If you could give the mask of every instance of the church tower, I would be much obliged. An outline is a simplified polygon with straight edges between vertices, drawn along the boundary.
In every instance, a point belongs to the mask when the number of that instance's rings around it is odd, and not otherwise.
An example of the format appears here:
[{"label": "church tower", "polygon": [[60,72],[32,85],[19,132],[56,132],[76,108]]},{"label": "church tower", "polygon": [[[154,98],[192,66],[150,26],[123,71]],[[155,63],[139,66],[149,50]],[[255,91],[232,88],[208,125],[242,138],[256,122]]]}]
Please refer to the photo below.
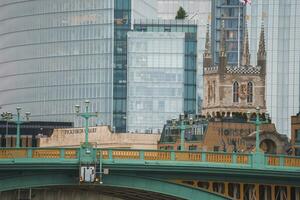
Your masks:
[{"label": "church tower", "polygon": [[213,66],[207,55],[211,55],[209,43],[210,39],[207,30],[206,39],[206,49],[204,55],[204,98],[202,114],[208,116],[215,116],[219,115],[224,116],[232,115],[234,113],[238,113],[255,112],[256,107],[260,107],[261,111],[265,112],[266,107],[265,98],[265,87],[266,65],[266,56],[264,32],[264,26],[262,25],[260,36],[258,53],[257,54],[257,65],[254,66],[250,64],[250,58],[248,30],[245,28],[240,66],[232,66],[227,64],[226,49],[226,35],[224,25],[222,21],[221,32],[219,62],[219,66]]}]

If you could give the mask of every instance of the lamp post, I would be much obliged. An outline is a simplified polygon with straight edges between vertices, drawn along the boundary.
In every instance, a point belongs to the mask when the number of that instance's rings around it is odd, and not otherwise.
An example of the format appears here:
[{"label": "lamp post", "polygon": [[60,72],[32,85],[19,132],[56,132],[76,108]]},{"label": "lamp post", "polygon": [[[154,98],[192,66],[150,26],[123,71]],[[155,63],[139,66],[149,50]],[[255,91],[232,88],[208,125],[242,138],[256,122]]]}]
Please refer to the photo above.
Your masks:
[{"label": "lamp post", "polygon": [[1,114],[2,120],[6,121],[6,135],[8,135],[8,120],[9,122],[12,118],[12,113],[10,112],[5,112]]},{"label": "lamp post", "polygon": [[183,151],[185,150],[185,146],[184,145],[185,139],[184,134],[185,136],[185,131],[186,129],[191,127],[193,123],[193,119],[191,117],[189,120],[189,124],[186,123],[184,118],[184,114],[182,113],[181,113],[179,118],[179,124],[177,123],[178,121],[175,119],[172,120],[172,127],[175,128],[179,128],[180,132],[180,142],[181,146],[180,150]]},{"label": "lamp post", "polygon": [[264,121],[260,120],[259,116],[260,112],[260,108],[258,106],[256,109],[256,119],[255,121],[251,121],[250,119],[251,115],[250,117],[250,112],[247,112],[248,123],[249,122],[254,123],[256,126],[256,153],[259,153],[259,149],[260,147],[259,148],[260,143],[259,132],[260,130],[259,129],[261,124],[264,124],[269,123],[269,114],[267,113],[266,112],[265,117],[266,119]]},{"label": "lamp post", "polygon": [[[17,128],[16,137],[16,148],[19,148],[20,146],[20,125],[24,123],[25,121],[22,120],[21,114],[20,112],[22,108],[21,107],[17,107],[16,110],[17,110],[17,114],[13,114],[10,112],[6,112],[1,115],[3,119],[7,121],[8,124],[8,121],[12,120],[12,122],[16,124]],[[29,121],[30,112],[25,112],[26,121]],[[15,116],[15,120],[14,118]]]},{"label": "lamp post", "polygon": [[84,118],[85,120],[85,146],[88,146],[88,122],[89,118],[93,117],[97,117],[98,115],[98,113],[96,112],[89,112],[89,108],[90,102],[89,100],[85,100],[85,108],[84,112],[80,113],[80,105],[75,105],[75,111],[77,116],[80,116]]}]

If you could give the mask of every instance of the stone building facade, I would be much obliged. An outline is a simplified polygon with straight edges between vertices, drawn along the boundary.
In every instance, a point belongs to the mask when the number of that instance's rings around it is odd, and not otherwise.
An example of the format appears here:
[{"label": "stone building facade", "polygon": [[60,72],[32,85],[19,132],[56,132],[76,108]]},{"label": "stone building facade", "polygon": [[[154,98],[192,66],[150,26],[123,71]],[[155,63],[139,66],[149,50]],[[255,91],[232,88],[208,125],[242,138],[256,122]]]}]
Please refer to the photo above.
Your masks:
[{"label": "stone building facade", "polygon": [[[255,146],[256,136],[255,138],[256,129],[255,124],[244,118],[232,117],[214,117],[209,119],[196,116],[196,118],[185,118],[183,123],[187,124],[184,133],[184,149],[191,151],[238,152],[250,153],[255,151]],[[270,154],[287,154],[290,148],[290,144],[286,135],[277,132],[274,124],[269,121],[269,123],[260,125],[260,144],[259,144],[261,151]],[[167,122],[164,128],[160,139],[158,143],[158,148],[166,150],[181,150],[180,135],[180,129],[178,125],[174,127],[172,122]],[[181,124],[181,120],[177,120],[177,124]],[[259,118],[265,118],[262,113]]]},{"label": "stone building facade", "polygon": [[291,139],[292,151],[295,156],[300,156],[300,114],[299,112],[296,116],[292,116],[291,119]]},{"label": "stone building facade", "polygon": [[204,69],[204,86],[205,96],[203,105],[202,114],[206,116],[230,116],[234,113],[238,113],[255,112],[256,107],[260,107],[261,111],[265,112],[266,108],[265,97],[265,86],[266,64],[266,55],[264,35],[264,30],[263,25],[260,36],[259,47],[257,55],[257,63],[255,66],[250,64],[250,59],[248,35],[247,30],[245,31],[241,63],[236,66],[231,66],[227,64],[226,46],[227,38],[223,23],[221,30],[219,64],[217,65],[213,65],[211,51],[209,35],[209,29],[207,30],[206,37],[205,53],[203,57]]},{"label": "stone building facade", "polygon": [[[89,142],[93,144],[96,148],[113,148],[136,149],[157,149],[157,143],[160,138],[160,134],[153,134],[131,133],[123,133],[117,134],[112,132],[111,128],[108,126],[98,126],[94,127],[89,127]],[[38,147],[78,147],[84,142],[85,138],[85,133],[84,128],[69,128],[65,129],[55,129],[51,135],[44,137],[40,137],[38,141]]]}]

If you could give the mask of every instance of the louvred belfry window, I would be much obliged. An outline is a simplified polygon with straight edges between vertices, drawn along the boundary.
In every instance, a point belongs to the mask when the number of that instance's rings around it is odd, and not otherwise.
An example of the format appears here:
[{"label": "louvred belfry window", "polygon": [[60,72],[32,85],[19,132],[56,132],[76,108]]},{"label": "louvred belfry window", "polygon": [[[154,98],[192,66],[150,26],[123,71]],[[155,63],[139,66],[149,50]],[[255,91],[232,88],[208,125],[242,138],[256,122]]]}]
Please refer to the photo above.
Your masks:
[{"label": "louvred belfry window", "polygon": [[252,103],[253,101],[253,83],[252,82],[248,82],[247,87],[247,101],[248,103]]}]

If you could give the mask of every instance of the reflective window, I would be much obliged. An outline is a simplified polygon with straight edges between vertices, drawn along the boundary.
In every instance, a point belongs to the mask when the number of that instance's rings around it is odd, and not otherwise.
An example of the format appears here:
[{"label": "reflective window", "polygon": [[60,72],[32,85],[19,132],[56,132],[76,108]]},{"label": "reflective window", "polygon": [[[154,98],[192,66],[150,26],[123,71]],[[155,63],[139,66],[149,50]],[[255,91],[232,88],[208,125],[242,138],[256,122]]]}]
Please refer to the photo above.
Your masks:
[{"label": "reflective window", "polygon": [[[184,100],[183,96],[184,82],[184,53],[185,49],[184,44],[185,33],[153,32],[144,33],[138,32],[128,32],[128,79],[127,112],[127,130],[131,132],[145,132],[158,133],[162,128],[166,120],[176,116],[183,111],[183,104]],[[191,81],[194,81],[193,77],[190,77]],[[193,90],[187,91],[193,93]],[[187,109],[192,109],[188,107]]]}]

